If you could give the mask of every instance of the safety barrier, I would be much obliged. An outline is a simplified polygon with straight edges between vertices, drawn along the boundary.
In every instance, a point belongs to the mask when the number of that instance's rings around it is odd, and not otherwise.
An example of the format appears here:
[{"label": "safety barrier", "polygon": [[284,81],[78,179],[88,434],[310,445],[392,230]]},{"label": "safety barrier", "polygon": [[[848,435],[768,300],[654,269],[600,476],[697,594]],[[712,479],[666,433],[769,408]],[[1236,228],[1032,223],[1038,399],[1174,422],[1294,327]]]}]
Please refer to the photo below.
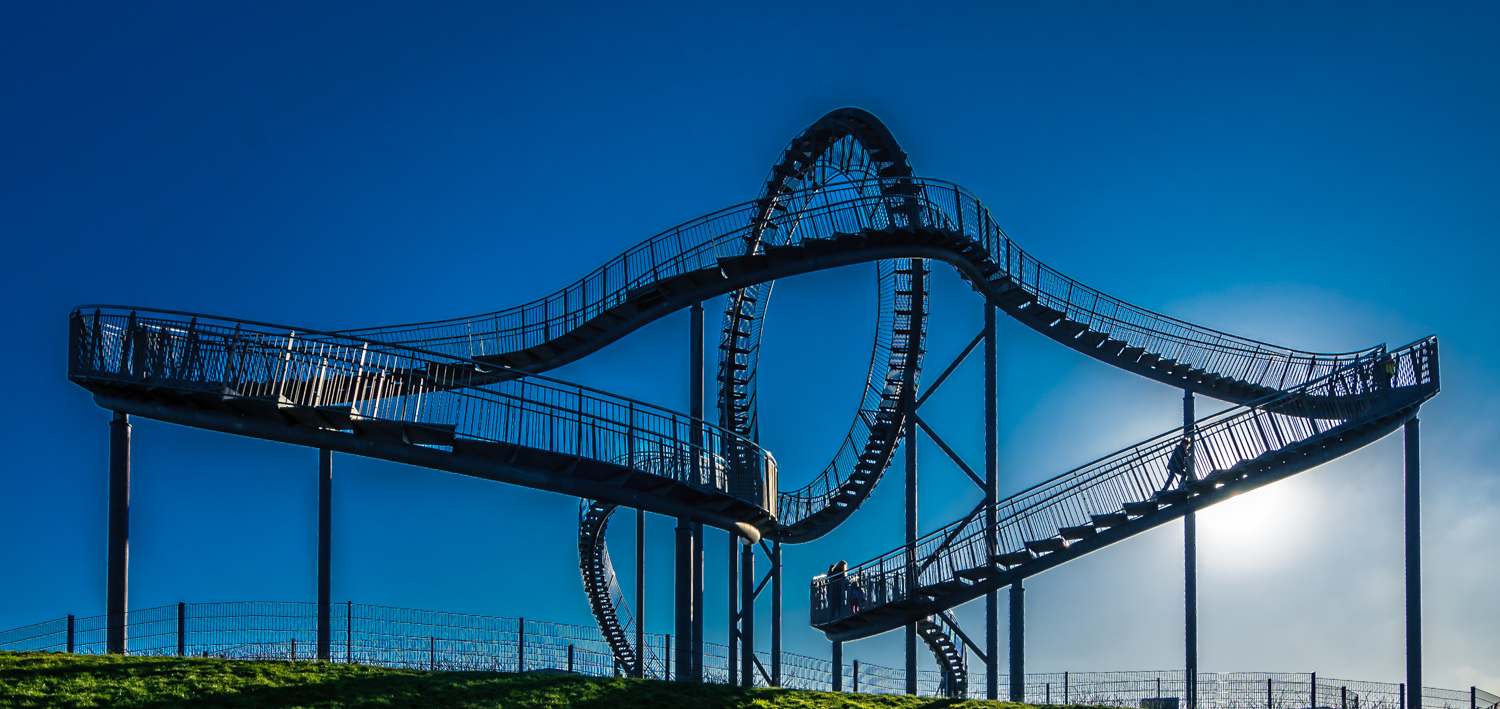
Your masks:
[{"label": "safety barrier", "polygon": [[[513,618],[409,609],[348,602],[332,606],[329,661],[381,666],[452,671],[569,671],[590,676],[623,676],[598,627]],[[317,659],[317,604],[308,602],[181,603],[131,611],[126,620],[131,655],[209,657],[252,660],[311,661]],[[1199,709],[1402,709],[1405,698],[1405,685],[1320,677],[1314,673],[1203,673],[1198,676]],[[1038,704],[1079,704],[1138,707],[1147,699],[1183,697],[1185,673],[1178,671],[1043,673],[1025,675],[1025,701]],[[106,651],[107,615],[63,618],[0,632],[0,651],[40,651],[102,654]],[[842,686],[848,691],[897,695],[905,691],[905,670],[855,661],[842,667]],[[827,660],[783,651],[780,660],[783,687],[830,691],[834,666]],[[1497,709],[1500,697],[1476,688],[1452,690],[1428,687],[1423,690],[1423,709]],[[646,634],[647,677],[671,680],[671,635]],[[724,684],[730,678],[727,646],[704,644],[704,681]],[[938,697],[942,678],[938,671],[919,671],[918,694]],[[769,673],[774,657],[757,651],[757,662]],[[769,686],[768,678],[757,670],[753,678],[756,686]],[[1009,687],[1008,677],[1001,675],[1000,686]]]}]

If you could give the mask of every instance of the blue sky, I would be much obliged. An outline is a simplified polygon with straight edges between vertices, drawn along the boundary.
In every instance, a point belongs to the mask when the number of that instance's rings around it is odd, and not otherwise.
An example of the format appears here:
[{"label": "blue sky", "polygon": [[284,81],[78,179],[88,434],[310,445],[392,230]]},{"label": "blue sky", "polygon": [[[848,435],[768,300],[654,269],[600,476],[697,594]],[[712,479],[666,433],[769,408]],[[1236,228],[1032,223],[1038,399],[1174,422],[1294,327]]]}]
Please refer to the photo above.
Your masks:
[{"label": "blue sky", "polygon": [[[1494,268],[1500,191],[1500,7],[1493,3],[1138,3],[911,5],[861,3],[740,7],[336,3],[271,6],[12,4],[0,6],[0,286],[7,300],[0,364],[12,377],[0,430],[8,454],[0,471],[0,627],[103,612],[107,415],[65,377],[65,315],[79,303],[110,303],[187,310],[314,328],[342,328],[462,315],[506,307],[553,291],[656,231],[755,196],[774,156],[799,129],[838,105],[862,106],[888,122],[920,174],[959,182],[984,198],[1008,233],[1044,261],[1101,290],[1172,316],[1297,348],[1340,351],[1440,335],[1445,392],[1424,410],[1427,682],[1444,687],[1500,687],[1500,483]],[[1394,438],[1204,513],[1201,523],[1201,666],[1214,670],[1317,671],[1325,676],[1401,681],[1400,441]],[[575,499],[341,455],[336,464],[335,597],[363,602],[590,623],[576,566]],[[132,526],[132,604],[314,597],[315,452],[138,420]],[[1028,581],[1028,668],[1037,671],[1174,668],[1181,664],[1181,526],[1174,524]],[[873,266],[796,278],[776,285],[763,363],[762,434],[789,485],[823,467],[856,404],[874,322]],[[1088,360],[1002,318],[1002,489],[1014,490],[1170,428],[1178,418],[1178,392]],[[686,315],[658,322],[557,375],[675,408],[686,408]],[[900,477],[892,476],[838,533],[787,553],[787,618],[805,618],[805,580],[836,559],[863,560],[900,544]],[[981,306],[955,276],[939,269],[929,362],[940,368],[978,331]],[[975,361],[938,394],[929,420],[962,452],[982,451]],[[921,450],[921,530],[966,512],[978,493],[928,445]],[[669,521],[650,519],[649,629],[670,629]],[[724,534],[709,538],[709,639],[722,642]],[[896,634],[854,643],[845,656],[897,666],[901,643]],[[801,621],[787,623],[788,649],[823,656],[828,645]],[[629,523],[616,523],[617,555],[629,549]],[[981,606],[959,610],[977,630]]]}]

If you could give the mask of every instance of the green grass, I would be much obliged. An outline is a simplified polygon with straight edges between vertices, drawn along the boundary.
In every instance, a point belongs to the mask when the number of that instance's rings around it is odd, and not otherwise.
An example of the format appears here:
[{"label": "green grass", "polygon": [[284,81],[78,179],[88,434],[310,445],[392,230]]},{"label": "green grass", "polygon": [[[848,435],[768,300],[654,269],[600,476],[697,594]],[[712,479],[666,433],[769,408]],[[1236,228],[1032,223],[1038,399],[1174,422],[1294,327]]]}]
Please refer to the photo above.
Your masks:
[{"label": "green grass", "polygon": [[650,680],[591,678],[576,675],[422,671],[310,662],[243,661],[193,658],[159,658],[0,652],[0,707],[32,708],[110,707],[147,708],[315,707],[321,709],[392,707],[512,709],[550,707],[645,709],[736,707],[776,709],[978,707],[1020,709],[1020,704],[772,689],[749,689]]}]

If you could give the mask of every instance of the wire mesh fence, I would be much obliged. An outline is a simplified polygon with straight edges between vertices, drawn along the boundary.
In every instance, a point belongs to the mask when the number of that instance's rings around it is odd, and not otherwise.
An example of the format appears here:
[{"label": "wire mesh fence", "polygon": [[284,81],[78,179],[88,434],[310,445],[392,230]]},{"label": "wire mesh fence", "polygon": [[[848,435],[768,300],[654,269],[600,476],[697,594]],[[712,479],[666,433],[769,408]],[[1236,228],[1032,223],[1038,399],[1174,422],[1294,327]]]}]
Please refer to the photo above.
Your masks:
[{"label": "wire mesh fence", "polygon": [[[595,676],[625,675],[598,627],[511,618],[345,603],[330,608],[328,661],[416,669],[516,672],[559,671]],[[126,618],[128,653],[140,656],[182,656],[284,661],[320,659],[317,604],[309,602],[229,602],[180,604],[130,611]],[[1314,673],[1203,673],[1197,676],[1198,709],[1405,709],[1407,696],[1405,685],[1321,677]],[[1186,673],[1178,671],[1036,673],[1024,676],[1024,701],[1037,704],[1060,705],[1082,704],[1127,707],[1187,707]],[[39,651],[105,654],[109,616],[62,618],[0,632],[0,651]],[[750,674],[754,686],[765,687],[778,672],[781,687],[827,691],[832,689],[834,665],[828,660],[784,651],[778,658],[758,649]],[[905,670],[856,661],[838,667],[844,691],[899,695],[907,690]],[[1421,709],[1500,709],[1500,696],[1475,688],[1456,690],[1426,687],[1422,693]],[[677,680],[672,636],[646,633],[643,655],[648,678]],[[704,643],[702,676],[711,683],[743,683],[739,656],[731,658],[728,646]],[[941,672],[920,669],[916,682],[918,695],[937,696],[943,693]],[[1009,677],[999,676],[1000,696],[1008,696]],[[982,694],[982,681],[970,678],[971,695]]]}]

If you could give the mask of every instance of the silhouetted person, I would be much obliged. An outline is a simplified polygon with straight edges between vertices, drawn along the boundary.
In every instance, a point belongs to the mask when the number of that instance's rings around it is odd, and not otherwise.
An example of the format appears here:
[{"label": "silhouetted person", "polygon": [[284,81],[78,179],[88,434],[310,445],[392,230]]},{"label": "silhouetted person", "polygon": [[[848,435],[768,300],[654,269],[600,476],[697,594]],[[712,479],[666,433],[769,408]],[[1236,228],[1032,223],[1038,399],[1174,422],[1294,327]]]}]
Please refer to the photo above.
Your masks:
[{"label": "silhouetted person", "polygon": [[1389,389],[1393,384],[1397,370],[1397,366],[1392,355],[1386,354],[1382,360],[1379,370],[1383,387]]},{"label": "silhouetted person", "polygon": [[828,583],[831,603],[839,610],[841,615],[846,608],[847,570],[847,561],[841,560],[829,567],[828,574],[829,579]]}]

